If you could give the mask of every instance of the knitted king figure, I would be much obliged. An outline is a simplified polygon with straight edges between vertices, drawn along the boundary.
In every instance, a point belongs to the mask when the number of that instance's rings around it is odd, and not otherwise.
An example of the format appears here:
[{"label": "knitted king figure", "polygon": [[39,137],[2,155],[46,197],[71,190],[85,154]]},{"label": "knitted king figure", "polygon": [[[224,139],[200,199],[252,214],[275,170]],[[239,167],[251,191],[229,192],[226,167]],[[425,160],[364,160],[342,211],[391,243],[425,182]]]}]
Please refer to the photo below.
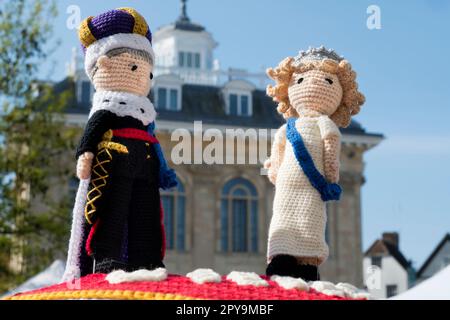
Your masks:
[{"label": "knitted king figure", "polygon": [[326,260],[328,255],[328,247],[325,241],[326,213],[326,201],[340,199],[341,189],[337,183],[339,179],[340,131],[337,127],[347,127],[351,121],[351,117],[359,112],[365,98],[358,90],[355,73],[348,62],[331,50],[321,47],[302,52],[295,58],[290,57],[283,60],[276,69],[268,69],[267,74],[276,82],[275,86],[268,86],[267,93],[279,104],[277,109],[288,122],[280,128],[275,135],[270,157],[265,163],[270,181],[275,185],[275,193],[272,219],[270,224],[267,257],[269,263],[266,270],[267,275],[291,276],[309,281],[320,280],[318,266]]},{"label": "knitted king figure", "polygon": [[176,185],[175,173],[168,168],[160,146],[153,132],[156,113],[148,97],[151,85],[152,71],[155,59],[151,44],[151,32],[144,18],[132,8],[119,8],[84,20],[79,27],[79,37],[85,53],[85,70],[96,91],[94,95],[88,121],[77,150],[77,175],[80,179],[73,215],[73,221],[66,270],[62,280],[66,281],[91,273],[107,273],[116,269],[131,271],[142,268],[153,269],[163,266],[165,237],[163,225],[159,188],[167,189]]}]

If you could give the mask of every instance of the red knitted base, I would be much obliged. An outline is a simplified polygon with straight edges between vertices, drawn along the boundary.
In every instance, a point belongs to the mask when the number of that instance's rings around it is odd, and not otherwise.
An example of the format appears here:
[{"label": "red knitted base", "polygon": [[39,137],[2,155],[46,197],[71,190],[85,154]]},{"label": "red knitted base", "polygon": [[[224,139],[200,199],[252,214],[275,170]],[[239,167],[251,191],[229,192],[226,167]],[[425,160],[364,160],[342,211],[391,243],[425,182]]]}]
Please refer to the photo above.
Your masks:
[{"label": "red knitted base", "polygon": [[287,290],[279,286],[274,282],[269,280],[264,276],[260,276],[269,282],[269,286],[265,287],[257,287],[249,285],[245,286],[241,286],[222,277],[222,283],[215,283],[197,284],[193,282],[187,277],[175,275],[169,275],[167,280],[159,282],[131,282],[119,284],[111,284],[105,280],[105,274],[92,274],[80,279],[79,283],[63,284],[56,285],[41,289],[15,295],[8,299],[72,299],[76,298],[107,299],[153,299],[157,300],[180,299],[201,299],[224,300],[350,300],[352,299],[335,296],[330,296],[323,294],[311,289],[307,292],[294,289]]}]

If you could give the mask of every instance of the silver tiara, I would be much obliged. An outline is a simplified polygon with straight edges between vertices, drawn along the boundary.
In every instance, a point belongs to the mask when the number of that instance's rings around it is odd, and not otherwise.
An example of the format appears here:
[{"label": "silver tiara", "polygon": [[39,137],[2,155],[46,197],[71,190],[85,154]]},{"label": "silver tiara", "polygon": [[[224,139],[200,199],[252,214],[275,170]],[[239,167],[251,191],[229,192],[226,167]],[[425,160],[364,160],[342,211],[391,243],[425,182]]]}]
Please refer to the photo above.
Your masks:
[{"label": "silver tiara", "polygon": [[330,59],[339,62],[345,59],[344,58],[343,56],[340,56],[332,49],[329,50],[322,46],[318,48],[314,48],[310,47],[307,51],[300,51],[298,55],[294,58],[294,64],[298,66],[307,62],[314,61],[318,61],[326,59]]}]

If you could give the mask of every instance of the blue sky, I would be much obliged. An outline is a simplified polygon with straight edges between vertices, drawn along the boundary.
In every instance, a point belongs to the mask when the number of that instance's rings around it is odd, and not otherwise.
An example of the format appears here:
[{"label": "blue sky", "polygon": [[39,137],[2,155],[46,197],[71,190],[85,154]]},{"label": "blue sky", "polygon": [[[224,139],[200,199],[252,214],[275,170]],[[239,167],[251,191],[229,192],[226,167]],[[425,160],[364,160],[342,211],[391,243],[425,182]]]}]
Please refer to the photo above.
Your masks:
[{"label": "blue sky", "polygon": [[[219,43],[216,54],[223,68],[234,67],[258,71],[277,64],[280,60],[310,46],[324,45],[334,49],[349,60],[357,72],[361,91],[366,95],[367,101],[357,119],[368,131],[383,133],[387,139],[365,155],[367,181],[363,188],[362,206],[363,212],[363,249],[367,248],[384,231],[400,231],[401,250],[419,267],[450,228],[450,101],[450,43],[447,38],[450,27],[450,1],[440,0],[391,1],[371,0],[272,1],[266,0],[230,0],[224,1],[188,0],[188,13],[191,19],[204,25]],[[133,6],[144,15],[152,30],[175,20],[179,13],[179,0],[106,1],[62,0],[58,4],[60,14],[55,23],[55,35],[63,41],[51,59],[57,61],[51,78],[58,80],[63,78],[72,47],[78,45],[76,31],[66,28],[67,6],[75,4],[80,7],[82,19],[119,6]],[[370,30],[366,27],[367,7],[374,4],[381,8],[381,30]],[[48,74],[49,64],[43,68]]]}]

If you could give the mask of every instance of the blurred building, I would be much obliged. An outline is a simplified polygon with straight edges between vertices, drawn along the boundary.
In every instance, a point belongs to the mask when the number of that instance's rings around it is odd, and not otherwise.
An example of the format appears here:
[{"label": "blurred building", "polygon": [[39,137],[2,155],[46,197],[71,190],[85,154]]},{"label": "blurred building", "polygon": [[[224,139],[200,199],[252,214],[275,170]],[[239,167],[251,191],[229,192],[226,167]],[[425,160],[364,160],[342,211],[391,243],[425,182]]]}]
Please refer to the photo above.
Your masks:
[{"label": "blurred building", "polygon": [[430,255],[425,261],[417,273],[417,281],[421,282],[431,277],[449,265],[450,265],[450,233],[447,233],[439,243]]},{"label": "blurred building", "polygon": [[[243,140],[245,149],[238,149],[231,156],[228,144],[223,158],[228,164],[207,164],[197,160],[191,164],[170,165],[176,169],[180,183],[179,187],[169,192],[163,192],[168,250],[166,263],[171,272],[184,273],[199,267],[210,267],[222,273],[234,270],[249,270],[261,273],[265,271],[267,231],[271,217],[274,188],[261,171],[262,163],[269,154],[272,135],[254,135],[245,130],[252,129],[276,129],[282,125],[283,119],[276,111],[276,105],[265,93],[265,87],[269,80],[264,73],[252,73],[238,69],[221,70],[219,62],[213,57],[217,43],[205,27],[192,22],[186,14],[186,3],[182,1],[181,15],[175,22],[159,29],[154,33],[153,44],[157,56],[151,98],[157,110],[157,134],[169,160],[178,140],[170,141],[175,130],[182,128],[196,136],[201,136],[209,129],[214,128],[216,133],[225,135],[226,129],[243,129],[234,138]],[[344,190],[342,201],[328,205],[329,217],[327,231],[327,240],[330,246],[330,257],[321,270],[323,278],[336,282],[343,281],[362,286],[361,209],[361,187],[364,182],[364,152],[377,145],[382,139],[382,135],[366,132],[360,124],[354,121],[349,127],[342,130],[343,136],[341,176],[341,184]],[[83,70],[83,59],[75,52],[70,68],[70,77],[57,85],[62,90],[69,87],[74,90],[76,99],[68,111],[68,123],[81,126],[86,123],[93,93],[93,89]],[[192,142],[192,157],[199,156],[212,139],[196,144]],[[202,129],[195,131],[194,121],[202,121]],[[251,163],[244,160],[257,157],[258,161]],[[73,179],[71,188],[76,188],[77,181]],[[274,66],[279,61],[271,61]]]},{"label": "blurred building", "polygon": [[364,254],[363,266],[364,274],[364,281],[370,294],[379,299],[389,298],[405,291],[413,285],[414,279],[414,271],[410,261],[408,261],[399,249],[399,235],[395,232],[387,232],[382,234],[382,238],[375,241]]}]

